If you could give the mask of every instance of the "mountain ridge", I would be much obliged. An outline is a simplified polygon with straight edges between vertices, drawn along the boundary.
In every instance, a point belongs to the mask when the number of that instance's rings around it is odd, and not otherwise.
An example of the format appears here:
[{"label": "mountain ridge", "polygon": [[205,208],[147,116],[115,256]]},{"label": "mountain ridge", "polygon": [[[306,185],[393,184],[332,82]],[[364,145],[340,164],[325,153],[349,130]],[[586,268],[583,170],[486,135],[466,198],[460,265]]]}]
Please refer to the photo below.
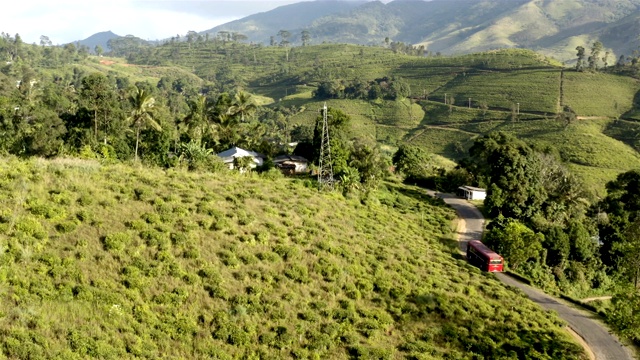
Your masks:
[{"label": "mountain ridge", "polygon": [[[635,49],[634,39],[631,35],[621,36],[619,28],[640,23],[640,0],[615,1],[611,0],[569,0],[559,3],[547,0],[509,0],[411,1],[396,0],[385,4],[379,1],[362,3],[345,12],[344,8],[316,18],[305,26],[290,23],[286,29],[278,29],[260,25],[260,21],[276,18],[283,7],[215,27],[201,33],[216,33],[220,31],[241,31],[250,24],[271,33],[254,36],[253,32],[245,33],[252,42],[265,43],[280,30],[287,30],[293,35],[305,30],[311,33],[311,43],[342,42],[370,45],[381,44],[388,38],[392,41],[425,46],[427,51],[449,54],[469,53],[502,48],[528,48],[565,61],[572,60],[578,45],[589,48],[594,41],[601,40],[612,55],[629,54]],[[319,7],[327,4],[322,2],[292,4],[301,9],[312,4]],[[299,37],[293,36],[291,41],[300,42]],[[330,4],[342,4],[337,1]]]},{"label": "mountain ridge", "polygon": [[[635,35],[640,31],[640,0],[567,0],[560,2],[545,0],[507,0],[409,1],[397,0],[385,3],[378,1],[310,1],[284,5],[269,11],[257,13],[198,33],[216,36],[221,32],[242,33],[250,43],[273,45],[284,41],[294,46],[302,44],[302,31],[308,32],[310,44],[331,43],[348,43],[364,45],[379,45],[397,42],[424,47],[426,52],[448,54],[463,54],[505,48],[527,48],[569,63],[575,60],[576,46],[582,46],[589,50],[593,42],[600,40],[610,56],[630,55],[637,47],[638,41]],[[97,44],[107,49],[105,39],[98,43],[93,37],[106,34],[99,33],[79,42],[93,50]],[[286,39],[279,35],[281,29],[287,32]],[[613,57],[608,60],[609,64],[616,63]]]}]

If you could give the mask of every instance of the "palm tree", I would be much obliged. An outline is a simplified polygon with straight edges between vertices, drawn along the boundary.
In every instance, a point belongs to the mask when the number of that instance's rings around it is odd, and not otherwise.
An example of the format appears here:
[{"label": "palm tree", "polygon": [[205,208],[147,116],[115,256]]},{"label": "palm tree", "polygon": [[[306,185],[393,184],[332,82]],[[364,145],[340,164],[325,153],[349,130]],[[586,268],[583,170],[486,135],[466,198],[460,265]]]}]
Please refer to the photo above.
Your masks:
[{"label": "palm tree", "polygon": [[256,111],[257,107],[252,96],[248,93],[241,90],[235,94],[232,104],[228,109],[228,113],[235,116],[239,114],[241,117],[241,121],[244,122],[245,120],[245,115],[250,115]]},{"label": "palm tree", "polygon": [[189,137],[199,143],[205,135],[209,127],[209,114],[208,114],[210,105],[208,100],[204,95],[200,95],[189,102],[190,112],[184,119]]},{"label": "palm tree", "polygon": [[161,126],[154,120],[152,110],[156,101],[150,94],[143,90],[136,87],[136,92],[130,97],[133,107],[131,114],[127,119],[135,127],[136,131],[135,161],[138,161],[139,137],[141,128],[147,124],[149,125],[158,131],[162,130]]}]

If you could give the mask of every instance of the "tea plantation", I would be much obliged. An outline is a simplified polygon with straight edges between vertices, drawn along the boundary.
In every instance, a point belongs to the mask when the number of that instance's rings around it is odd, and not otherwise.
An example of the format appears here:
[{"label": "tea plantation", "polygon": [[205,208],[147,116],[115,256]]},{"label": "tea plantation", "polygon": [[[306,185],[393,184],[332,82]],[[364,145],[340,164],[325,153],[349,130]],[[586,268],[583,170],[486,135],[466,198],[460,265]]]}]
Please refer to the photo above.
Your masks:
[{"label": "tea plantation", "polygon": [[480,272],[451,251],[453,212],[437,200],[428,198],[420,191],[391,181],[376,192],[362,199],[318,192],[307,179],[283,179],[279,173],[245,174],[226,172],[213,174],[105,164],[64,158],[54,160],[2,158],[0,164],[0,352],[8,358],[50,359],[197,358],[230,359],[330,358],[395,359],[584,359],[583,351],[563,332],[561,320],[532,304],[524,296],[504,287],[492,275]]}]

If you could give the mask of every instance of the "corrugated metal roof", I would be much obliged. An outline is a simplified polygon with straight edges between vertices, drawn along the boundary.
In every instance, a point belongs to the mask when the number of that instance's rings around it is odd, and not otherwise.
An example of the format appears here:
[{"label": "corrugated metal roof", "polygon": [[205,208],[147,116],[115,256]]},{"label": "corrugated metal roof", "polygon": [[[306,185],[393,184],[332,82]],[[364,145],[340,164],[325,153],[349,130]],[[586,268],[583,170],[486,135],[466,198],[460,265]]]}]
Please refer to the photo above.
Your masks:
[{"label": "corrugated metal roof", "polygon": [[470,191],[486,192],[486,189],[470,186],[460,186],[459,189]]},{"label": "corrugated metal roof", "polygon": [[217,154],[217,156],[218,156],[224,159],[226,158],[230,158],[247,157],[245,156],[264,158],[264,155],[257,153],[257,152],[245,150],[238,147],[234,147]]},{"label": "corrugated metal roof", "polygon": [[307,159],[301,156],[293,155],[281,155],[274,158],[274,163],[289,161],[293,161],[297,162],[308,163]]}]

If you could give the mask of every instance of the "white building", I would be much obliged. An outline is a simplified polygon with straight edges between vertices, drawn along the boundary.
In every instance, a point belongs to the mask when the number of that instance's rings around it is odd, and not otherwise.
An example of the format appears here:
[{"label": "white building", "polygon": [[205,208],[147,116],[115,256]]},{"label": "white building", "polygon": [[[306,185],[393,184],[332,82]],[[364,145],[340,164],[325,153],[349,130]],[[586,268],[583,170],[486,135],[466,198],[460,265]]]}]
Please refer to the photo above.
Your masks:
[{"label": "white building", "polygon": [[230,169],[234,169],[234,161],[236,158],[247,157],[251,157],[254,163],[250,168],[255,168],[259,166],[263,165],[264,159],[264,155],[255,152],[242,149],[237,147],[233,147],[216,155],[222,159],[222,160]]},{"label": "white building", "polygon": [[459,187],[457,192],[459,196],[464,198],[468,200],[484,200],[486,197],[486,191],[485,189],[469,186],[462,186],[460,187]]},{"label": "white building", "polygon": [[305,173],[308,172],[308,160],[304,157],[293,155],[282,155],[277,157],[273,160],[275,165],[284,172],[295,174]]}]

